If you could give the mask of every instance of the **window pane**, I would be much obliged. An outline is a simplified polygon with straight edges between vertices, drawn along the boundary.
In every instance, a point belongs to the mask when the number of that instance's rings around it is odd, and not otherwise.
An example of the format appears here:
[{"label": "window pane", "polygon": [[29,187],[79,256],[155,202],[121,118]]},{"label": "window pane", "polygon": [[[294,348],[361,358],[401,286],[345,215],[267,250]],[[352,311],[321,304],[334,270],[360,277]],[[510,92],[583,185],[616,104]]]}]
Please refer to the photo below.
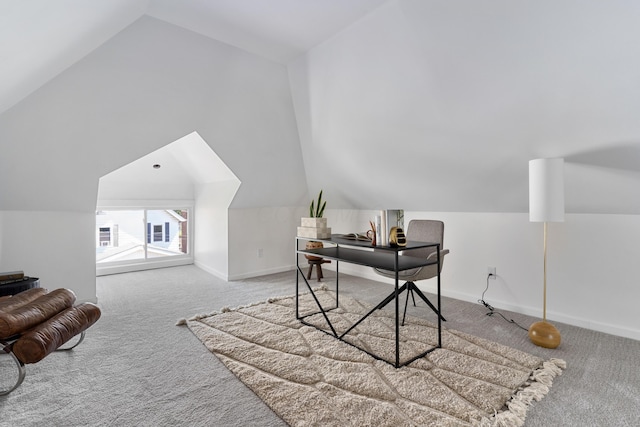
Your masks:
[{"label": "window pane", "polygon": [[[101,211],[96,214],[96,224],[98,232],[96,251],[96,261],[99,263],[128,260],[144,259],[145,232],[144,227],[144,210],[134,210],[130,211],[118,210],[113,211]],[[102,245],[107,236],[106,230],[109,230],[109,237],[111,245],[104,246]]]},{"label": "window pane", "polygon": [[141,260],[152,258],[168,257],[188,254],[188,209],[168,209],[166,210],[124,210],[100,211],[96,213],[96,262],[103,264],[122,261]]},{"label": "window pane", "polygon": [[147,210],[147,221],[152,224],[153,236],[153,242],[149,244],[147,254],[148,258],[182,255],[188,252],[187,235],[187,209],[171,210]]}]

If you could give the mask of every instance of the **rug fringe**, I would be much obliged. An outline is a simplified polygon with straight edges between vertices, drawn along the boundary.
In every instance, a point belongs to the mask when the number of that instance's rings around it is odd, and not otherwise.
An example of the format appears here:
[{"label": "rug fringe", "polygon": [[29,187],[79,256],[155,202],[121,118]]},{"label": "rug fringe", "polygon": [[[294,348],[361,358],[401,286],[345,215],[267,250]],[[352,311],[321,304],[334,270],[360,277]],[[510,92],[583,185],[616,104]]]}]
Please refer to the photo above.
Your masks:
[{"label": "rug fringe", "polygon": [[540,401],[549,391],[555,377],[561,375],[563,370],[567,365],[565,360],[553,358],[545,362],[538,368],[532,372],[528,382],[524,384],[512,397],[510,401],[505,404],[509,409],[489,417],[484,417],[478,420],[474,420],[471,424],[475,427],[520,427],[524,425],[527,412],[534,402]]},{"label": "rug fringe", "polygon": [[[220,314],[239,310],[240,309],[247,308],[262,304],[265,302],[260,301],[244,305],[238,306],[233,308],[226,306],[220,309],[219,311],[215,311],[208,313],[197,314],[188,319],[182,318],[178,319],[175,326],[183,326],[187,325],[188,321],[196,321],[213,316]],[[294,295],[290,295],[277,297],[271,297],[266,300],[267,303],[273,303],[281,300],[295,297],[295,293]],[[324,284],[320,284],[322,285],[312,288],[314,292],[317,291],[327,291],[330,289]]]}]

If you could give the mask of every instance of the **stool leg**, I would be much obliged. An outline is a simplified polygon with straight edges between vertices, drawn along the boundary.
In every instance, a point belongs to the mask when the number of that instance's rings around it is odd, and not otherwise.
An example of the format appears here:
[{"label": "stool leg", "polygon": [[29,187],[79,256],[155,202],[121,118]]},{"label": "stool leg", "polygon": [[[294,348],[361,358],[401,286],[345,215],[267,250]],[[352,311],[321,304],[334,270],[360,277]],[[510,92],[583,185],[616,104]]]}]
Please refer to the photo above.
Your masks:
[{"label": "stool leg", "polygon": [[322,267],[321,269],[321,264],[318,264],[317,267],[317,279],[319,282],[323,278]]},{"label": "stool leg", "polygon": [[313,270],[313,264],[310,264],[309,267],[308,276],[307,274],[307,279],[310,280],[311,278],[311,277]]}]

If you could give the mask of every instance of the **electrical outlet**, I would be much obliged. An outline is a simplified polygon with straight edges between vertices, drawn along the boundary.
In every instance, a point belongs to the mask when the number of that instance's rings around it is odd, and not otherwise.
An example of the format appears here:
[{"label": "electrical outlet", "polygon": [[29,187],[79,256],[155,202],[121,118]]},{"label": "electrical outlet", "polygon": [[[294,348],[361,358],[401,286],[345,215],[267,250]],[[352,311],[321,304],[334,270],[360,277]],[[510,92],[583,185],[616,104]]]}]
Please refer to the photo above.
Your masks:
[{"label": "electrical outlet", "polygon": [[497,275],[496,271],[496,267],[488,267],[488,272],[489,278],[493,279],[495,280]]},{"label": "electrical outlet", "polygon": [[258,248],[257,252],[257,256],[258,258],[262,258],[264,253],[263,250],[263,248]]}]

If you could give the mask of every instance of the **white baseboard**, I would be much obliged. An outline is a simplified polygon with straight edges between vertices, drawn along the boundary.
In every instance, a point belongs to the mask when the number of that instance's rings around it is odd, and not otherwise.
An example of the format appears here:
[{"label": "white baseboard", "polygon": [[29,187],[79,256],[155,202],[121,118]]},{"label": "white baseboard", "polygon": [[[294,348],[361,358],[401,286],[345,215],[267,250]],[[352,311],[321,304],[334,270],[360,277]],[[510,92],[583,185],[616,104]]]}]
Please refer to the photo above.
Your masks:
[{"label": "white baseboard", "polygon": [[130,272],[147,270],[160,268],[180,266],[183,265],[189,265],[194,263],[192,258],[184,257],[178,257],[174,258],[168,257],[161,260],[149,260],[142,262],[131,262],[113,265],[102,266],[99,264],[96,265],[96,276],[100,276]]},{"label": "white baseboard", "polygon": [[[601,322],[595,322],[591,320],[573,316],[569,316],[562,313],[547,311],[547,321],[562,323],[604,333],[632,339],[636,340],[640,340],[640,329],[633,329],[605,323]],[[539,308],[527,306],[517,306],[510,303],[498,300],[492,300],[490,305],[499,310],[505,310],[530,316],[542,318],[542,314]],[[479,296],[445,289],[440,294],[443,296],[473,303],[477,303]],[[419,284],[420,289],[430,293],[435,293],[437,285],[430,283]],[[522,325],[526,327],[529,325]]]},{"label": "white baseboard", "polygon": [[229,280],[227,275],[220,272],[202,263],[195,260],[194,265],[204,271],[216,277],[225,281]]},{"label": "white baseboard", "polygon": [[261,276],[295,270],[295,266],[285,266],[274,268],[253,271],[234,275],[230,275],[224,274],[206,265],[199,262],[193,263],[199,268],[212,275],[216,277],[225,281],[229,281],[242,280]]},{"label": "white baseboard", "polygon": [[[279,273],[289,271],[295,270],[295,266],[284,266],[280,267],[254,271],[235,275],[230,275],[228,279],[229,281],[246,279],[260,276]],[[293,280],[293,274],[292,277]]]}]

